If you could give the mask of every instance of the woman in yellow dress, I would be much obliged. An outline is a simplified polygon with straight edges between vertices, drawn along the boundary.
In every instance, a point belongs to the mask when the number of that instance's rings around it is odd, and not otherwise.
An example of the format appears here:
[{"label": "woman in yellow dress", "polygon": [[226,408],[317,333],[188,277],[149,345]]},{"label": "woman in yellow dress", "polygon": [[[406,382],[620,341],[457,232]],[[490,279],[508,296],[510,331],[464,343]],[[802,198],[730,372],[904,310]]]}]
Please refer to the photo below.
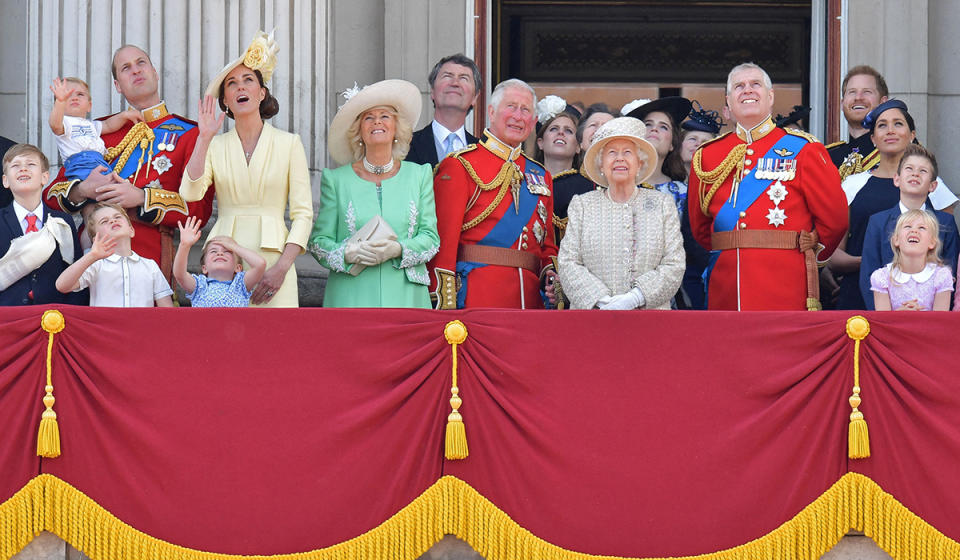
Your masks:
[{"label": "woman in yellow dress", "polygon": [[[227,65],[210,83],[200,104],[198,121],[199,137],[182,179],[180,193],[187,201],[200,200],[211,185],[215,185],[219,216],[208,237],[223,235],[231,237],[240,245],[257,251],[267,262],[268,269],[253,291],[250,306],[275,307],[298,307],[297,275],[293,264],[296,257],[304,252],[311,229],[313,215],[310,179],[304,148],[299,136],[276,129],[264,121],[279,112],[279,105],[265,85],[272,75],[278,48],[271,37],[260,31],[244,55]],[[225,115],[235,120],[235,128],[218,136]],[[288,207],[291,226],[287,229],[283,213]],[[225,113],[216,116],[216,103]]]}]

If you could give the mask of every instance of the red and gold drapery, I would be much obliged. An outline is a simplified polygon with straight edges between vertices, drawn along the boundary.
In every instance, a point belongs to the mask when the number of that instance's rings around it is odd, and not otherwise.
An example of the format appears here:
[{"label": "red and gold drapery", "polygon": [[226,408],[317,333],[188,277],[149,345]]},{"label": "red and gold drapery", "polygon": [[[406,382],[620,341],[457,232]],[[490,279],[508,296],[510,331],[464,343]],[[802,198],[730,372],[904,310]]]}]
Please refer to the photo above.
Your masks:
[{"label": "red and gold drapery", "polygon": [[[48,339],[36,309],[3,309],[0,337],[0,556],[9,558],[41,530],[51,530],[95,559],[152,555],[183,559],[282,554],[303,558],[416,558],[446,533],[457,534],[489,559],[606,555],[639,558],[704,555],[716,558],[817,558],[852,528],[863,530],[896,558],[960,555],[960,382],[953,334],[960,325],[960,314],[868,313],[870,332],[859,349],[861,409],[869,425],[870,458],[848,459],[848,432],[855,346],[845,330],[848,315],[838,313],[526,312],[483,310],[455,313],[403,310],[116,310],[64,307],[64,329],[53,337],[51,369],[61,453],[55,458],[37,458],[37,432],[44,404]],[[443,329],[454,318],[463,321],[470,335],[458,348],[458,386],[470,455],[463,460],[444,460],[444,433],[450,408],[452,353]]]}]

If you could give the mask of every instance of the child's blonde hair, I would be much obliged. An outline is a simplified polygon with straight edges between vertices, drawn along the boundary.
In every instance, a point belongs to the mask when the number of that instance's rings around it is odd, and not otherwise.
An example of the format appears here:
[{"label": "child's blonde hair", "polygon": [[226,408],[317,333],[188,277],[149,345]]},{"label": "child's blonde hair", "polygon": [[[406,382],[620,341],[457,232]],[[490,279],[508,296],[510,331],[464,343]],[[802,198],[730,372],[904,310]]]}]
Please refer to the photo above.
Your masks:
[{"label": "child's blonde hair", "polygon": [[890,243],[893,250],[893,259],[891,263],[891,283],[897,284],[892,275],[893,269],[900,269],[901,255],[897,242],[898,235],[905,223],[918,219],[922,219],[931,235],[934,246],[932,250],[928,250],[926,258],[926,262],[941,265],[942,261],[940,254],[941,248],[941,244],[939,234],[939,224],[935,216],[931,213],[923,209],[913,209],[901,214],[897,221],[893,232],[890,239]]},{"label": "child's blonde hair", "polygon": [[83,80],[77,77],[66,77],[62,80],[69,82],[82,86],[86,90],[89,95],[90,89],[88,83]]},{"label": "child's blonde hair", "polygon": [[87,233],[91,240],[92,240],[96,232],[96,224],[94,216],[99,210],[107,208],[116,210],[117,211],[124,216],[130,226],[132,227],[132,221],[127,213],[126,209],[115,203],[97,202],[92,207],[86,214],[85,224]]}]

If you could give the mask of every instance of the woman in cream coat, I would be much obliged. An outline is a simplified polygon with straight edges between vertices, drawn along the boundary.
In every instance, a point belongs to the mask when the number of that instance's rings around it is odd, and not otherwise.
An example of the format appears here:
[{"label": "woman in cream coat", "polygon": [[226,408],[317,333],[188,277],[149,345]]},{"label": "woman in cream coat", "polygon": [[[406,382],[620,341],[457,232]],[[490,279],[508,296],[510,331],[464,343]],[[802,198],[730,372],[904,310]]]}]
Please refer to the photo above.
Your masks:
[{"label": "woman in cream coat", "polygon": [[[278,113],[279,105],[266,86],[275,65],[277,48],[271,37],[260,32],[242,57],[227,65],[210,84],[200,105],[198,121],[199,137],[182,179],[180,194],[188,201],[201,199],[208,187],[215,184],[218,204],[218,219],[208,237],[227,234],[242,246],[258,251],[267,261],[267,271],[252,293],[251,304],[266,307],[298,307],[297,275],[293,265],[295,258],[305,250],[312,223],[312,200],[309,173],[303,146],[298,135],[277,130],[263,120]],[[216,135],[223,123],[224,113],[216,116],[216,102],[237,124],[227,133]],[[288,231],[283,217],[288,204],[291,227]]]},{"label": "woman in cream coat", "polygon": [[641,121],[630,117],[612,119],[598,129],[584,159],[585,171],[590,179],[606,188],[574,196],[568,210],[569,223],[559,251],[559,275],[563,291],[570,301],[572,309],[670,309],[671,299],[679,287],[685,268],[685,257],[677,212],[672,197],[651,188],[639,187],[651,174],[657,161],[656,150],[644,138],[647,130]]}]

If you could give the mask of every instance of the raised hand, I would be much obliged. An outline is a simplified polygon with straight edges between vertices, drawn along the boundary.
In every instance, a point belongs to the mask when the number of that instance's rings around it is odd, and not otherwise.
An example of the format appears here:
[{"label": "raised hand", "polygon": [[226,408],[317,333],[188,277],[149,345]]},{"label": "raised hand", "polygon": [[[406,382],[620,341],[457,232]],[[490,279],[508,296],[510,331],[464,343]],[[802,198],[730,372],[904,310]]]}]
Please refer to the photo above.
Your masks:
[{"label": "raised hand", "polygon": [[116,246],[116,241],[110,235],[97,233],[94,238],[90,253],[98,259],[102,259],[112,255]]},{"label": "raised hand", "polygon": [[60,78],[54,78],[53,83],[50,87],[50,89],[53,93],[56,101],[60,102],[64,102],[68,101],[70,97],[76,90],[76,84]]},{"label": "raised hand", "polygon": [[201,238],[201,222],[198,217],[194,216],[187,217],[186,224],[178,221],[178,226],[180,233],[180,245],[187,247],[190,247],[196,243]]},{"label": "raised hand", "polygon": [[141,112],[135,109],[128,109],[120,114],[129,122],[134,123],[141,122],[145,122]]},{"label": "raised hand", "polygon": [[199,101],[198,106],[198,116],[197,121],[200,136],[209,139],[216,135],[223,125],[225,114],[218,111],[217,100],[208,95]]}]

